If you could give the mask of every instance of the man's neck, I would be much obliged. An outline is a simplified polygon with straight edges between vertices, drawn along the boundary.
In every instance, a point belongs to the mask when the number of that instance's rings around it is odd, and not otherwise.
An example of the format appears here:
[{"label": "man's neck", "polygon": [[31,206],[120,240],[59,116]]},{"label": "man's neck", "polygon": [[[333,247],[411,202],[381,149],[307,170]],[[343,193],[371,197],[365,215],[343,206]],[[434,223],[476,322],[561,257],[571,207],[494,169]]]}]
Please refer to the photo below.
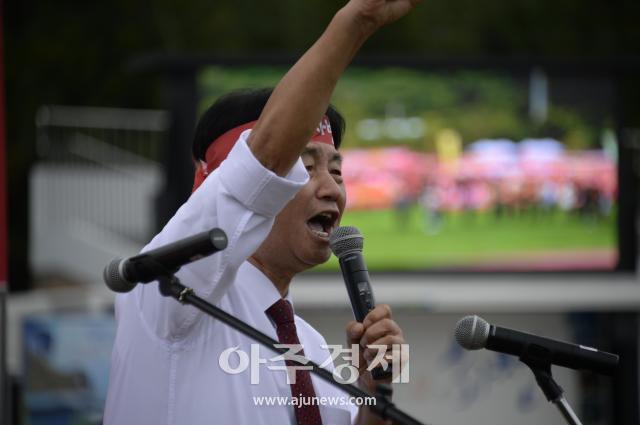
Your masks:
[{"label": "man's neck", "polygon": [[273,284],[277,289],[283,298],[287,295],[291,281],[295,273],[291,273],[283,272],[281,268],[279,272],[275,272],[276,267],[271,267],[261,260],[255,255],[248,258],[248,261],[265,275]]}]

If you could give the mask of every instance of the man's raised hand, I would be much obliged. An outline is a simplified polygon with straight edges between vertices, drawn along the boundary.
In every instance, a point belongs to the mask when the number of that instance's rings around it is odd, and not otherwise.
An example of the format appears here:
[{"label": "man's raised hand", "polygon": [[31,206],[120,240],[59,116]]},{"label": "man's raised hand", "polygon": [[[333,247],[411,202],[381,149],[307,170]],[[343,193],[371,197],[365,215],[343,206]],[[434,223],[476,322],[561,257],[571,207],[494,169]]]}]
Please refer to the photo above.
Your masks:
[{"label": "man's raised hand", "polygon": [[362,19],[364,25],[368,26],[372,32],[385,25],[393,22],[405,15],[423,0],[352,0],[344,7],[355,13],[358,18]]}]

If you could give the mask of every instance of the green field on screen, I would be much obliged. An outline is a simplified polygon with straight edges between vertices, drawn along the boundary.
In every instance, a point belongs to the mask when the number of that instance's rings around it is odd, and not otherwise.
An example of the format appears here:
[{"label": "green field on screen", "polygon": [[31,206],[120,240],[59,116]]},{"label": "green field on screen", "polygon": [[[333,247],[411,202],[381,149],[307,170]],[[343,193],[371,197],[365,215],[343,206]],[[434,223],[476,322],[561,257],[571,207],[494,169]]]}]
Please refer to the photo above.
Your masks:
[{"label": "green field on screen", "polygon": [[[392,210],[376,211],[350,211],[345,214],[341,225],[352,225],[358,228],[365,238],[364,252],[369,270],[401,271],[433,269],[508,270],[549,270],[610,269],[615,266],[617,248],[614,230],[615,213],[600,219],[589,218],[563,212],[541,213],[525,213],[497,218],[493,212],[479,213],[464,212],[445,216],[439,233],[432,234],[428,232],[423,210],[414,206],[402,217]],[[336,258],[332,256],[331,261],[316,270],[335,270],[339,268]]]}]

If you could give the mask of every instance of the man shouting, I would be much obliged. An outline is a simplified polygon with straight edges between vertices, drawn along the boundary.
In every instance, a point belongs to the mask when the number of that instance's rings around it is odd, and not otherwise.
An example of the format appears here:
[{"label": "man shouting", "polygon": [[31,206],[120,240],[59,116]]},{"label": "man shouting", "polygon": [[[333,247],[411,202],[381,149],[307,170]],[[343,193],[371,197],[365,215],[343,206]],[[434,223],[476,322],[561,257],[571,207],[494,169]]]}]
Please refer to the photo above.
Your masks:
[{"label": "man shouting", "polygon": [[[144,250],[152,249],[215,227],[223,228],[229,239],[227,250],[183,267],[176,275],[195,293],[284,344],[301,344],[304,356],[321,365],[330,355],[323,337],[294,312],[288,289],[294,275],[330,259],[329,234],[339,224],[347,199],[341,175],[341,158],[338,149],[345,123],[329,102],[337,81],[365,40],[381,27],[408,13],[420,0],[351,0],[337,12],[324,33],[272,90],[234,92],[216,101],[199,121],[193,146],[197,166],[193,194]],[[104,423],[108,425],[291,424],[384,424],[366,408],[346,403],[324,405],[307,401],[348,396],[299,367],[290,381],[282,370],[274,370],[261,360],[273,357],[273,353],[261,346],[255,359],[252,353],[252,340],[193,308],[161,296],[155,284],[137,286],[133,292],[118,296],[116,303],[117,333],[113,353]],[[347,323],[348,342],[359,344],[362,361],[370,361],[374,353],[370,345],[389,346],[405,342],[400,328],[393,320],[389,306],[379,305],[367,315],[363,323]],[[251,367],[236,374],[241,365],[238,355],[232,372],[221,364],[221,355],[231,349],[251,355]],[[371,374],[362,367],[358,384],[370,392],[375,390]],[[290,402],[265,406],[256,405],[256,397],[277,397]],[[280,362],[281,369],[294,367]]]}]

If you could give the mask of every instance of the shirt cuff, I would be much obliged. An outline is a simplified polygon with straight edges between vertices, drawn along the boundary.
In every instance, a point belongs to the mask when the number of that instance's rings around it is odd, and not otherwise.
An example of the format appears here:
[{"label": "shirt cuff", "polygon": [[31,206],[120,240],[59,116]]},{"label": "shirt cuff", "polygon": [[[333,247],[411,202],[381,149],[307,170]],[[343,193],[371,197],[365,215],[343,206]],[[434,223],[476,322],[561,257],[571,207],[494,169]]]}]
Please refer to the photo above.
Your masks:
[{"label": "shirt cuff", "polygon": [[220,180],[228,192],[249,209],[259,214],[269,217],[275,217],[284,207],[309,180],[309,176],[300,157],[288,174],[284,177],[280,177],[262,165],[255,157],[246,143],[251,130],[247,130],[242,133],[227,157],[219,167]]}]

